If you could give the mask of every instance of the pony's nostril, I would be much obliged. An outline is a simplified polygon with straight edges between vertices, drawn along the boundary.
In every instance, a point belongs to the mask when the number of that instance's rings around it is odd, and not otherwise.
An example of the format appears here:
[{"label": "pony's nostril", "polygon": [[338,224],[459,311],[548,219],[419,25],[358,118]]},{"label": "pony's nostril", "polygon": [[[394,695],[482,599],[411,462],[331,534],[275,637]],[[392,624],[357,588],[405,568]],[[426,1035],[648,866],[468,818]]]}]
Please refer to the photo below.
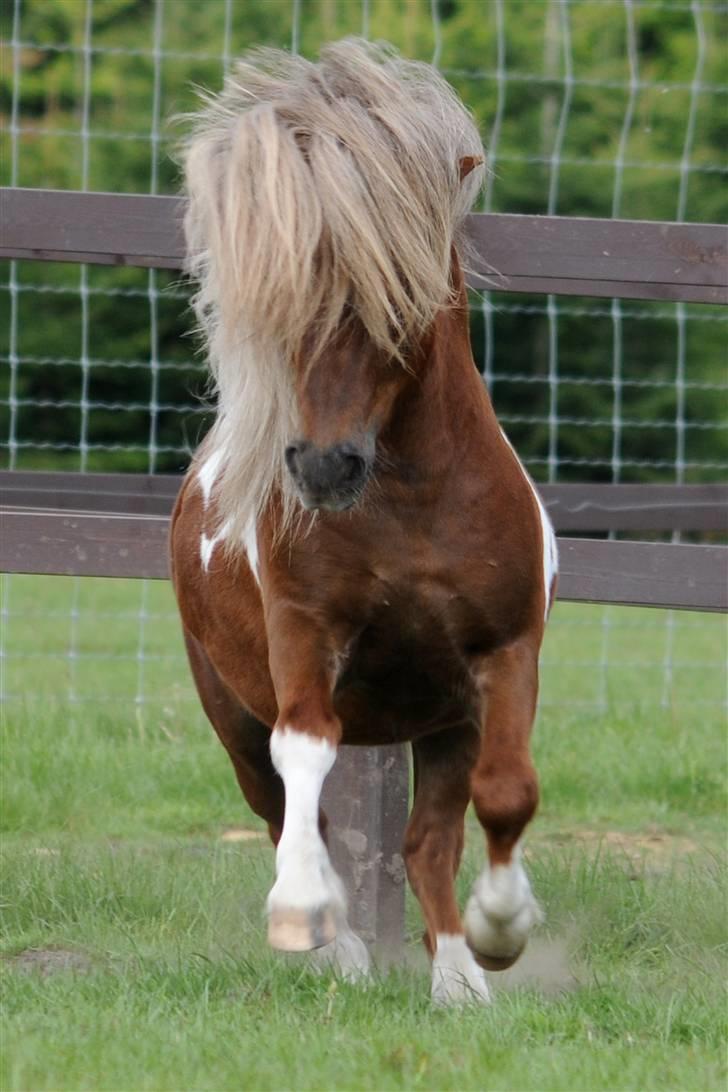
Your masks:
[{"label": "pony's nostril", "polygon": [[345,481],[350,484],[358,483],[365,475],[366,467],[365,460],[359,455],[348,454],[344,456]]},{"label": "pony's nostril", "polygon": [[287,467],[290,472],[293,473],[298,469],[298,463],[299,449],[298,445],[293,444],[286,447],[284,452],[284,456]]}]

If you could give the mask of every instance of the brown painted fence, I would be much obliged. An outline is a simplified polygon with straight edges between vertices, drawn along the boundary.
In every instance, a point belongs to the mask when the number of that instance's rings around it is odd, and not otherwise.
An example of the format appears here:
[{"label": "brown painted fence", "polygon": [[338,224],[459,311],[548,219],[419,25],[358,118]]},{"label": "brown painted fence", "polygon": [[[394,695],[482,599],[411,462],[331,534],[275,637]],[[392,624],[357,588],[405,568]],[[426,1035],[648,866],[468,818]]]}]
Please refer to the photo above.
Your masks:
[{"label": "brown painted fence", "polygon": [[[0,471],[0,491],[4,530],[0,539],[0,571],[13,572],[164,579],[168,576],[167,547],[168,519],[181,479],[175,476],[113,475]],[[568,600],[697,609],[709,611],[728,610],[727,552],[723,546],[610,541],[560,537],[559,598]],[[584,532],[629,531],[728,531],[728,487],[717,485],[564,485],[538,487],[557,530]]]},{"label": "brown painted fence", "polygon": [[[715,303],[728,303],[728,228],[715,225],[496,215],[472,215],[468,226],[480,261],[471,283],[500,290]],[[6,472],[0,474],[1,502],[0,571],[166,578],[168,516],[180,479],[163,476]],[[0,257],[176,268],[181,263],[183,202],[178,198],[0,188]],[[324,793],[332,823],[331,851],[351,893],[353,923],[363,935],[385,949],[399,943],[403,932],[404,874],[400,848],[408,804],[408,765],[404,748],[343,749]],[[573,600],[715,610],[728,609],[726,547],[560,537],[560,597]],[[722,486],[598,485],[539,486],[558,531],[583,532],[726,531],[728,523],[728,489]]]},{"label": "brown painted fence", "polygon": [[[469,218],[469,231],[479,257],[478,274],[470,278],[474,284],[499,290],[716,303],[728,303],[728,228],[721,225],[477,213]],[[183,255],[182,221],[185,201],[172,197],[0,188],[0,257],[178,269]]]}]

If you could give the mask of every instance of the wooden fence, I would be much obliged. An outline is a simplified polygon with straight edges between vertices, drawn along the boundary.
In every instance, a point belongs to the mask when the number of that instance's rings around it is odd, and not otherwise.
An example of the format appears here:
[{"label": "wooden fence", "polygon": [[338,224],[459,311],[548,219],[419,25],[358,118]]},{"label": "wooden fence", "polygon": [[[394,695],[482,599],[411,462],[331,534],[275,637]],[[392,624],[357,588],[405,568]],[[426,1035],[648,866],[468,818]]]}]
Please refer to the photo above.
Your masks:
[{"label": "wooden fence", "polygon": [[[165,579],[168,575],[167,543],[168,518],[182,478],[173,475],[89,474],[0,471],[3,525],[0,541],[0,571],[10,572]],[[695,609],[714,611],[728,609],[725,547],[559,537],[560,566],[559,597],[565,600]],[[599,485],[564,484],[538,487],[557,532],[658,531],[722,531],[728,529],[728,487],[721,485]]]},{"label": "wooden fence", "polygon": [[[469,231],[480,259],[482,277],[471,277],[472,284],[506,291],[713,303],[728,303],[728,228],[721,225],[476,213],[469,218]],[[175,197],[0,188],[1,225],[0,257],[179,269],[184,251],[181,224],[185,202]]]},{"label": "wooden fence", "polygon": [[[728,230],[722,226],[491,214],[470,216],[469,229],[481,260],[471,284],[509,291],[716,303],[728,303]],[[0,473],[1,504],[0,571],[126,577],[166,578],[168,516],[181,479],[171,476],[7,472]],[[16,189],[0,190],[0,257],[178,269],[183,251],[181,226],[184,204],[179,198]],[[403,747],[343,750],[325,789],[325,804],[332,820],[332,855],[351,892],[353,926],[383,951],[400,943],[403,928],[404,872],[400,851],[408,804],[408,763]],[[560,599],[710,610],[728,610],[726,547],[560,537]],[[579,533],[681,531],[715,532],[728,530],[728,488],[720,485],[572,485],[539,486],[557,530]]]}]

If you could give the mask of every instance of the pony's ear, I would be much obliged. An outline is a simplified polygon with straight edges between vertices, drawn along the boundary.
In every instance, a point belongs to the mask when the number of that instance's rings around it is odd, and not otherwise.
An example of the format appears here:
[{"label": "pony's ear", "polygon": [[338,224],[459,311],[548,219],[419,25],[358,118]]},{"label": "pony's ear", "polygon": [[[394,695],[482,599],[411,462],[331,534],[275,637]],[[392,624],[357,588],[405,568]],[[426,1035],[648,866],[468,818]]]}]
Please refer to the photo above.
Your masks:
[{"label": "pony's ear", "polygon": [[479,155],[474,156],[468,156],[462,157],[459,161],[459,175],[461,183],[476,167],[483,165],[484,161],[484,157]]}]

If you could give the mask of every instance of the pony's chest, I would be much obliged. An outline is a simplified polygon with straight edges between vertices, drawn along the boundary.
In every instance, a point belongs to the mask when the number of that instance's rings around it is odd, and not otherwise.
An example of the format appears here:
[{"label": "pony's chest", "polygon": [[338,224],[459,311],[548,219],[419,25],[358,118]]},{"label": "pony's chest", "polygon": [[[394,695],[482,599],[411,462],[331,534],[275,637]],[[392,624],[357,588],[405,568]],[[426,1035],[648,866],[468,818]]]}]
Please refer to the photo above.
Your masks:
[{"label": "pony's chest", "polygon": [[459,716],[476,701],[476,688],[472,667],[475,657],[499,643],[498,634],[492,629],[487,616],[467,595],[456,591],[450,579],[414,581],[411,577],[396,585],[384,581],[372,592],[363,623],[349,644],[340,678],[340,687],[354,687],[367,691],[374,701],[392,711],[404,708],[417,719],[419,709],[427,716]]},{"label": "pony's chest", "polygon": [[477,717],[478,696],[468,659],[446,618],[431,602],[393,595],[373,611],[366,624],[352,640],[343,663],[336,690],[347,740],[365,743],[374,723],[379,734],[389,724],[392,741],[414,738],[437,727],[460,723]]},{"label": "pony's chest", "polygon": [[488,553],[477,555],[451,545],[447,550],[439,550],[428,543],[411,542],[399,553],[374,566],[374,578],[369,585],[364,613],[370,625],[385,638],[387,645],[411,649],[436,649],[440,658],[470,659],[473,652],[482,653],[494,649],[512,638],[514,630],[522,624],[522,607],[531,596],[505,556],[494,560]]}]

